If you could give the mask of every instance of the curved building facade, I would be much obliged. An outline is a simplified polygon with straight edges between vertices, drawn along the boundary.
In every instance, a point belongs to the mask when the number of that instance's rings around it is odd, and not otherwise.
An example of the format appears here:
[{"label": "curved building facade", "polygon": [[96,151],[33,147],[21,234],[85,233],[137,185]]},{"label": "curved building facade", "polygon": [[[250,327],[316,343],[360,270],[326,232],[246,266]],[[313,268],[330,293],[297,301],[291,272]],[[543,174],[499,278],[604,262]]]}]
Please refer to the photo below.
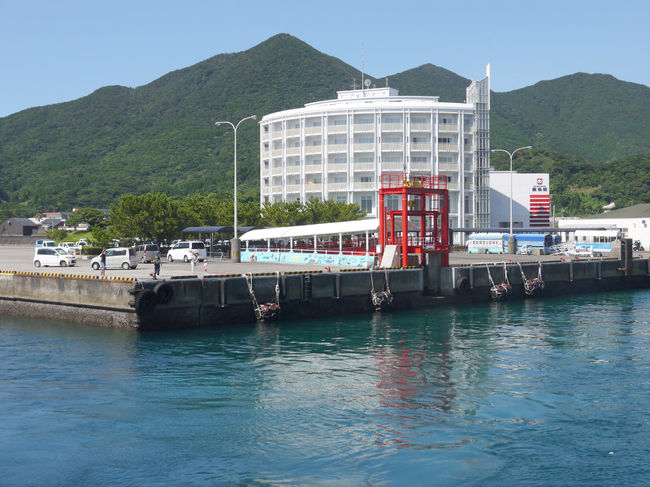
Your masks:
[{"label": "curved building facade", "polygon": [[450,195],[450,226],[489,226],[489,68],[486,78],[467,87],[467,100],[463,103],[440,102],[438,97],[399,96],[397,90],[388,87],[361,90],[339,91],[337,99],[310,103],[301,108],[268,114],[260,121],[260,188],[261,202],[306,201],[313,197],[358,204],[370,216],[377,217],[378,192],[382,174],[407,172],[413,174],[447,176]]}]

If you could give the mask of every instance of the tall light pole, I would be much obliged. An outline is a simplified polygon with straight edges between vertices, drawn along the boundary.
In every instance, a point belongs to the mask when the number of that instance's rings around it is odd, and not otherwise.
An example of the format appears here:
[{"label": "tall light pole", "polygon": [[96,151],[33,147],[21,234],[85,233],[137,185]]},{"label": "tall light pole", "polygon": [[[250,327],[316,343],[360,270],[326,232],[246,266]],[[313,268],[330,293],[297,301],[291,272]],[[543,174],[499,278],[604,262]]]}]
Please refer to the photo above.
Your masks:
[{"label": "tall light pole", "polygon": [[229,121],[221,121],[215,122],[215,126],[227,124],[233,128],[234,132],[234,233],[233,238],[231,241],[231,261],[240,262],[240,247],[238,238],[237,217],[237,130],[240,124],[246,120],[251,119],[256,119],[256,115],[252,115],[241,119],[236,125]]},{"label": "tall light pole", "polygon": [[511,237],[513,233],[513,174],[512,176],[513,168],[513,157],[516,152],[521,150],[528,149],[532,149],[532,145],[518,148],[511,152],[503,149],[491,149],[491,152],[503,152],[508,154],[510,159],[510,198],[509,219],[509,233]]}]

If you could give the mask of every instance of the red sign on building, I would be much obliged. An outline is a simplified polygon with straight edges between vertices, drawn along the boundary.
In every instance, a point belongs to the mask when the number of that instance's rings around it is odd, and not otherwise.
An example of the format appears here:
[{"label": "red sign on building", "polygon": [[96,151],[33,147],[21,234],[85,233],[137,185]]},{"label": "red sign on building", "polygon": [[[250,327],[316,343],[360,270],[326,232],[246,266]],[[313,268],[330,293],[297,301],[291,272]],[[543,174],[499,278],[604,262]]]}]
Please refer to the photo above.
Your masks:
[{"label": "red sign on building", "polygon": [[530,227],[546,227],[550,226],[550,194],[537,194],[535,195],[531,194],[530,197],[529,207],[530,211]]}]

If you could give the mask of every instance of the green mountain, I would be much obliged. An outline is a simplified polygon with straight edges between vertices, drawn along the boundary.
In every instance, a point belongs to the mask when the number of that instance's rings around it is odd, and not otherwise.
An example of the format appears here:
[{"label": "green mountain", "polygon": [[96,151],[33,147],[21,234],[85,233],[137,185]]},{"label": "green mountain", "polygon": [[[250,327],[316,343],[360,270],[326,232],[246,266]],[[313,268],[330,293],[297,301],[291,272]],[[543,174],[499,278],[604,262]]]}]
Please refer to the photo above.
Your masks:
[{"label": "green mountain", "polygon": [[[232,54],[222,54],[173,72],[137,89],[111,85],[75,101],[30,109],[0,119],[0,218],[9,215],[28,216],[36,212],[82,206],[106,207],[124,193],[162,192],[175,196],[214,191],[226,194],[232,189],[233,133],[229,127],[214,127],[217,120],[237,121],[254,113],[259,119],[267,113],[298,107],[312,101],[333,98],[337,90],[348,89],[361,80],[359,70],[322,53],[290,35],[280,34],[246,51]],[[648,113],[648,88],[600,75],[573,75],[512,92],[494,94],[492,109],[492,146],[507,147],[529,144],[604,161],[637,153],[650,153],[647,121],[640,115]],[[429,64],[388,77],[389,85],[400,90],[400,94],[439,95],[442,101],[463,101],[469,81],[447,70]],[[238,129],[238,177],[242,198],[257,199],[259,184],[259,130],[255,121],[246,121]],[[384,77],[373,80],[379,87],[385,83]]]}]

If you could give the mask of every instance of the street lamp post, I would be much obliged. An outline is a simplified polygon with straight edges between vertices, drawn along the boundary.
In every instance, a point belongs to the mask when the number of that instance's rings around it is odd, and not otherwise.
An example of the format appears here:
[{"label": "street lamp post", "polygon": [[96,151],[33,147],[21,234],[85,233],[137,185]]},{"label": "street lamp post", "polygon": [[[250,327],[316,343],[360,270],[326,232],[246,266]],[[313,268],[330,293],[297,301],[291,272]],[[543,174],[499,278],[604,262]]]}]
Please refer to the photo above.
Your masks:
[{"label": "street lamp post", "polygon": [[234,133],[234,229],[233,239],[231,241],[231,259],[235,262],[240,262],[240,243],[238,238],[237,217],[237,130],[240,124],[246,120],[251,119],[256,119],[255,115],[247,117],[240,120],[236,125],[229,121],[221,121],[215,122],[215,125],[222,125],[226,124],[232,126]]},{"label": "street lamp post", "polygon": [[513,174],[512,176],[513,168],[513,157],[516,152],[521,150],[528,149],[532,149],[532,145],[518,148],[511,152],[503,149],[491,149],[491,152],[503,152],[508,154],[510,159],[510,180],[509,213],[509,237],[508,241],[509,245],[509,251],[511,251],[510,244],[511,239],[513,239],[513,245],[514,247],[513,228]]}]

